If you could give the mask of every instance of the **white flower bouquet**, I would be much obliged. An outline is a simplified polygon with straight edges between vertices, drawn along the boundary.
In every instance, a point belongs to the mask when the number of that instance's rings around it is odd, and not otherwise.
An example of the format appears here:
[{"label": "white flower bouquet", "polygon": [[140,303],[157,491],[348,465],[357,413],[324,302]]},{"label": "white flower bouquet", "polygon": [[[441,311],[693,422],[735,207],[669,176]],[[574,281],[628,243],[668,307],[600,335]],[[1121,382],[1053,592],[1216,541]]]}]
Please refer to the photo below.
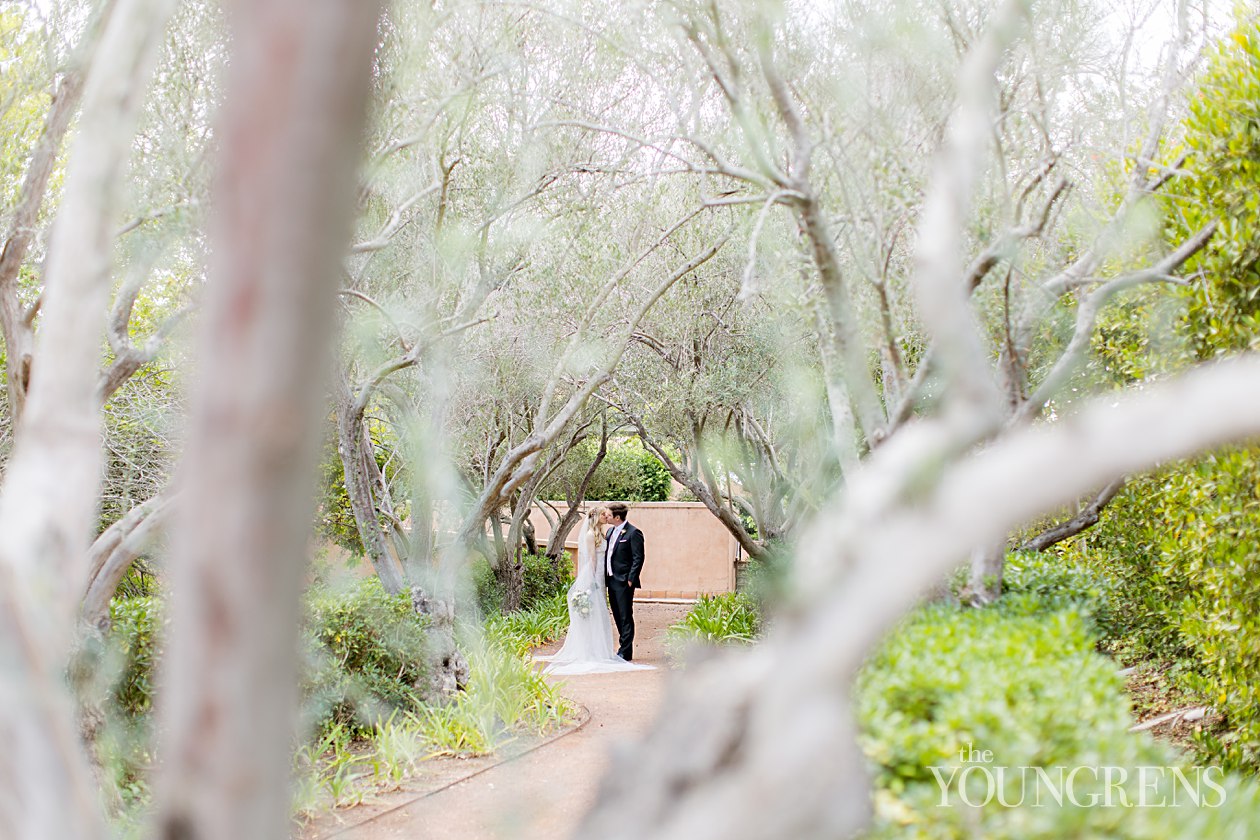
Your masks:
[{"label": "white flower bouquet", "polygon": [[581,590],[574,593],[571,597],[570,602],[574,610],[584,618],[589,616],[591,610],[590,593],[584,590]]}]

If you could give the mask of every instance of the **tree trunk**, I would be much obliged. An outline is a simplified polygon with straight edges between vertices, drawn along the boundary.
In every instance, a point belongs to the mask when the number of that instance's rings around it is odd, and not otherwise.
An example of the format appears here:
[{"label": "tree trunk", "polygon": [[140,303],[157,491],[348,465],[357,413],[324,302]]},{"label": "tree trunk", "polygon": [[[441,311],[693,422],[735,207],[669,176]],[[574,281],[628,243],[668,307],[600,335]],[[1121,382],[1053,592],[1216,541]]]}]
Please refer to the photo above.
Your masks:
[{"label": "tree trunk", "polygon": [[99,8],[96,20],[89,25],[69,68],[61,78],[54,91],[41,133],[30,156],[9,233],[0,252],[0,330],[3,334],[7,357],[6,382],[10,410],[15,425],[23,413],[30,381],[35,339],[34,332],[35,308],[28,309],[22,305],[18,295],[18,278],[36,231],[38,218],[56,162],[56,158],[82,96],[85,76],[94,55],[96,44],[116,5],[115,0],[109,0]]},{"label": "tree trunk", "polygon": [[467,660],[459,649],[455,637],[455,612],[453,602],[447,599],[431,596],[421,585],[412,585],[411,593],[413,609],[419,614],[428,616],[431,621],[428,637],[430,648],[425,684],[416,687],[422,698],[428,703],[438,703],[448,700],[457,692],[466,688],[470,675],[470,668]]},{"label": "tree trunk", "polygon": [[350,226],[358,152],[380,5],[366,0],[238,0],[228,4],[232,54],[217,132],[222,164],[216,182],[210,269],[202,329],[200,380],[195,390],[180,484],[184,496],[171,563],[171,617],[159,707],[161,771],[157,779],[155,837],[209,840],[269,840],[290,834],[289,786],[296,721],[300,597],[308,547],[327,355],[336,344],[333,306]]},{"label": "tree trunk", "polygon": [[379,522],[372,490],[375,455],[362,424],[362,414],[356,410],[345,372],[341,371],[337,377],[336,390],[337,397],[336,408],[338,435],[338,451],[342,464],[347,493],[361,543],[386,592],[396,594],[406,591],[406,582],[401,568],[386,542],[387,538]]},{"label": "tree trunk", "polygon": [[110,628],[110,603],[119,585],[158,527],[162,525],[172,509],[174,494],[163,493],[135,506],[97,538],[89,549],[90,577],[81,607],[79,632],[69,671],[76,699],[79,737],[89,757],[94,778],[104,798],[107,811],[112,814],[120,813],[123,802],[114,780],[102,765],[96,738],[106,721],[109,698],[98,678],[100,671],[100,645]]},{"label": "tree trunk", "polygon": [[564,515],[556,525],[549,536],[544,552],[545,555],[554,560],[558,560],[563,557],[568,536],[582,515],[582,503],[585,499],[576,499],[571,501]]},{"label": "tree trunk", "polygon": [[529,521],[529,515],[537,496],[538,489],[559,460],[554,456],[547,468],[538,472],[525,483],[518,494],[512,512],[505,549],[511,554],[512,562],[505,564],[506,569],[499,581],[505,585],[503,608],[505,612],[515,611],[523,606],[524,566],[521,559],[522,543],[530,554],[537,555],[537,546],[532,537],[533,525]]},{"label": "tree trunk", "polygon": [[112,525],[95,540],[89,550],[90,574],[80,613],[80,620],[86,626],[102,633],[108,630],[110,602],[118,586],[151,537],[153,531],[163,524],[173,507],[174,496],[166,492],[134,507],[124,516]]},{"label": "tree trunk", "polygon": [[522,523],[521,530],[527,553],[537,556],[539,554],[536,536],[536,530],[530,518],[526,516]]},{"label": "tree trunk", "polygon": [[753,538],[744,527],[738,516],[726,505],[721,503],[710,490],[707,484],[694,474],[675,463],[666,451],[648,436],[647,429],[637,420],[633,420],[640,438],[665,466],[673,478],[693,493],[727,529],[735,538],[749,558],[760,561],[766,559],[767,553],[765,546]]},{"label": "tree trunk", "polygon": [[512,554],[503,560],[495,569],[495,576],[501,590],[501,609],[505,614],[520,610],[522,606],[524,585],[523,564],[520,558],[520,551],[519,546]]},{"label": "tree trunk", "polygon": [[[110,284],[114,215],[119,200],[139,112],[173,3],[168,0],[122,2],[105,25],[98,58],[86,79],[80,128],[68,160],[63,198],[53,226],[46,265],[42,328],[36,339],[34,357],[43,361],[31,377],[13,455],[6,468],[0,502],[0,662],[0,692],[6,698],[0,728],[0,822],[11,835],[38,840],[72,837],[91,839],[105,836],[97,791],[79,739],[64,671],[71,649],[75,617],[85,578],[88,541],[96,518],[101,472],[100,416],[95,396]],[[37,211],[41,190],[33,190],[26,195]],[[10,252],[10,271],[19,269],[18,249]],[[22,351],[8,347],[10,363]]]},{"label": "tree trunk", "polygon": [[996,545],[976,550],[971,555],[968,581],[961,595],[961,601],[972,606],[982,606],[992,603],[1001,597],[1003,586],[1003,579],[1006,554],[1006,545],[1004,541]]}]

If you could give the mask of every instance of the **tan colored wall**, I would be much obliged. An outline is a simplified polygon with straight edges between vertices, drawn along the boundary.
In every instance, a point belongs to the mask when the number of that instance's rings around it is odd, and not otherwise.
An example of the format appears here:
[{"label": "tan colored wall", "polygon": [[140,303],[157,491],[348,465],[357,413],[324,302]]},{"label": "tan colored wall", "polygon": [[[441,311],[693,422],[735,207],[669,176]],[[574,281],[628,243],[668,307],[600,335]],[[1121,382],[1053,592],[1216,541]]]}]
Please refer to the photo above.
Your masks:
[{"label": "tan colored wall", "polygon": [[[645,560],[641,578],[643,588],[635,593],[638,598],[693,598],[702,594],[715,594],[732,591],[735,584],[734,564],[736,556],[736,543],[725,527],[700,502],[643,502],[631,504],[628,520],[644,532]],[[530,513],[540,547],[551,533],[550,525],[540,509],[536,508]],[[576,554],[576,526],[569,536],[568,547]],[[587,506],[596,506],[599,502],[589,502]]]}]

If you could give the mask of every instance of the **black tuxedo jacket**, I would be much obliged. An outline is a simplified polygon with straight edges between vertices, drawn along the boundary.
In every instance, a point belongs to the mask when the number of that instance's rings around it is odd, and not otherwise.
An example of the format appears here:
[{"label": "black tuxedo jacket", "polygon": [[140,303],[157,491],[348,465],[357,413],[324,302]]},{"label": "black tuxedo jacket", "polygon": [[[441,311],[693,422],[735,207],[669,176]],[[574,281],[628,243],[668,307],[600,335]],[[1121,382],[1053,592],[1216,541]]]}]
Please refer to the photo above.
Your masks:
[{"label": "black tuxedo jacket", "polygon": [[620,582],[627,583],[634,588],[642,588],[639,577],[644,561],[644,540],[643,533],[631,523],[626,522],[612,551],[611,558],[612,577]]}]

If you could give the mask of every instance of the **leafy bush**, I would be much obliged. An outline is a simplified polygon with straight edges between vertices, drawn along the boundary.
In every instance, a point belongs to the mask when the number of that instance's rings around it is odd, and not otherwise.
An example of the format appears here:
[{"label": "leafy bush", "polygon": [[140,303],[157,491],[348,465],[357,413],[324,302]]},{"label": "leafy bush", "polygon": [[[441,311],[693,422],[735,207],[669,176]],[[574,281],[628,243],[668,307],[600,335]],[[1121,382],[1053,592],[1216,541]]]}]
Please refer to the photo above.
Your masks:
[{"label": "leafy bush", "polygon": [[755,603],[744,593],[735,592],[712,596],[702,596],[683,620],[667,630],[667,645],[676,650],[695,642],[714,644],[747,643],[755,641],[761,631],[761,616]]},{"label": "leafy bush", "polygon": [[[1075,604],[1066,606],[1062,594],[1035,581],[1056,575],[1047,569],[1025,568],[1017,573],[1016,590],[990,609],[976,610],[941,604],[928,605],[907,619],[861,670],[856,693],[862,746],[873,767],[877,792],[874,837],[978,837],[1042,838],[1075,837],[1160,838],[1221,836],[1253,824],[1260,814],[1255,788],[1216,772],[1210,777],[1226,789],[1223,807],[1195,807],[1184,793],[1175,801],[1172,771],[1150,776],[1159,782],[1145,793],[1146,801],[1179,802],[1175,807],[1077,807],[1067,798],[1060,806],[1048,792],[1037,802],[1034,770],[1022,776],[1019,768],[1041,768],[1057,780],[1058,769],[1120,767],[1109,780],[1104,771],[1080,773],[1074,780],[1076,802],[1089,803],[1093,795],[1109,795],[1108,781],[1117,781],[1130,804],[1140,802],[1138,767],[1184,767],[1184,758],[1147,736],[1127,732],[1132,723],[1115,663],[1095,652],[1087,587],[1071,596]],[[965,785],[976,807],[969,807],[958,797],[958,774],[975,761],[965,750],[991,751],[990,768],[1009,768],[995,788],[996,795],[986,803],[986,774],[972,772]],[[943,804],[942,784],[932,768],[953,788]],[[1218,797],[1204,786],[1205,802]]]},{"label": "leafy bush", "polygon": [[152,709],[156,668],[160,653],[162,619],[160,601],[154,597],[116,598],[110,604],[111,626],[110,646],[114,649],[121,664],[120,672],[112,692],[113,705],[129,719],[136,720],[148,714]]},{"label": "leafy bush", "polygon": [[[587,499],[613,501],[668,501],[672,482],[667,469],[661,461],[643,447],[638,438],[610,440],[605,457],[593,476],[586,494]],[[580,444],[553,477],[542,489],[542,498],[566,498],[578,485],[593,461],[599,444],[591,439]]]},{"label": "leafy bush", "polygon": [[1205,358],[1232,350],[1260,347],[1260,202],[1254,189],[1260,177],[1260,46],[1260,22],[1240,15],[1240,26],[1212,49],[1189,104],[1189,114],[1183,125],[1186,157],[1182,176],[1171,182],[1167,200],[1169,241],[1177,244],[1213,220],[1220,223],[1209,245],[1188,263],[1187,270],[1201,270],[1204,279],[1188,288],[1189,308],[1184,327],[1198,356]]},{"label": "leafy bush", "polygon": [[524,727],[532,731],[545,731],[573,714],[574,708],[571,703],[560,696],[555,686],[548,682],[527,658],[521,655],[514,645],[504,643],[502,639],[489,635],[469,652],[471,678],[465,692],[456,701],[466,712],[480,716],[486,722],[488,730],[498,735]]},{"label": "leafy bush", "polygon": [[325,727],[333,722],[367,727],[396,710],[409,711],[419,708],[414,688],[425,677],[427,619],[414,611],[408,595],[387,596],[377,579],[371,577],[345,592],[313,590],[307,598],[307,618],[304,633],[308,664],[303,691],[314,721]]},{"label": "leafy bush", "polygon": [[1007,556],[1003,582],[1004,592],[1032,596],[1042,609],[1058,609],[1073,608],[1084,618],[1090,618],[1094,624],[1104,627],[1111,626],[1115,620],[1109,611],[1110,599],[1116,595],[1114,582],[1083,565],[1065,562],[1044,554],[1013,552]]},{"label": "leafy bush", "polygon": [[[573,581],[570,559],[566,553],[558,563],[545,555],[521,554],[524,576],[522,596],[522,610],[529,610],[554,598],[558,595],[562,598]],[[473,566],[473,577],[477,601],[483,616],[494,616],[500,612],[503,599],[502,589],[489,563],[480,558]]]},{"label": "leafy bush", "polygon": [[[1260,567],[1254,547],[1260,517],[1256,481],[1260,450],[1231,449],[1134,479],[1110,505],[1099,525],[1060,549],[1064,557],[1109,582],[1098,618],[1106,648],[1128,662],[1153,659],[1173,664],[1177,691],[1190,691],[1225,715],[1227,735],[1203,735],[1199,745],[1204,754],[1231,767],[1260,768],[1260,623],[1253,608],[1260,593]],[[1197,81],[1182,128],[1185,163],[1166,193],[1166,245],[1175,247],[1210,222],[1219,222],[1212,240],[1184,268],[1197,278],[1184,292],[1185,314],[1177,330],[1191,352],[1168,353],[1172,364],[1260,346],[1260,203],[1255,188],[1260,162],[1260,23],[1239,13],[1238,28],[1214,46]],[[1136,340],[1117,340],[1113,359],[1130,352]]]},{"label": "leafy bush", "polygon": [[519,733],[543,734],[573,721],[577,709],[537,672],[529,661],[490,638],[469,645],[472,679],[467,689],[447,704],[420,708],[379,718],[369,732],[334,722],[326,726],[321,736],[300,747],[295,755],[295,811],[302,816],[309,816],[323,805],[340,806],[358,804],[375,788],[393,789],[425,759],[442,755],[465,757],[490,753]]},{"label": "leafy bush", "polygon": [[1260,594],[1260,560],[1255,547],[1260,525],[1259,451],[1252,449],[1230,449],[1134,480],[1109,508],[1107,516],[1085,538],[1063,547],[1064,557],[1084,565],[1113,582],[1105,594],[1104,645],[1127,660],[1153,659],[1182,661],[1179,684],[1225,715],[1228,733],[1221,736],[1205,735],[1199,744],[1205,754],[1232,767],[1260,768],[1260,619],[1254,607]]},{"label": "leafy bush", "polygon": [[627,498],[626,501],[668,501],[672,482],[672,478],[667,468],[656,456],[645,451],[639,461],[639,472],[640,484],[637,498]]}]

